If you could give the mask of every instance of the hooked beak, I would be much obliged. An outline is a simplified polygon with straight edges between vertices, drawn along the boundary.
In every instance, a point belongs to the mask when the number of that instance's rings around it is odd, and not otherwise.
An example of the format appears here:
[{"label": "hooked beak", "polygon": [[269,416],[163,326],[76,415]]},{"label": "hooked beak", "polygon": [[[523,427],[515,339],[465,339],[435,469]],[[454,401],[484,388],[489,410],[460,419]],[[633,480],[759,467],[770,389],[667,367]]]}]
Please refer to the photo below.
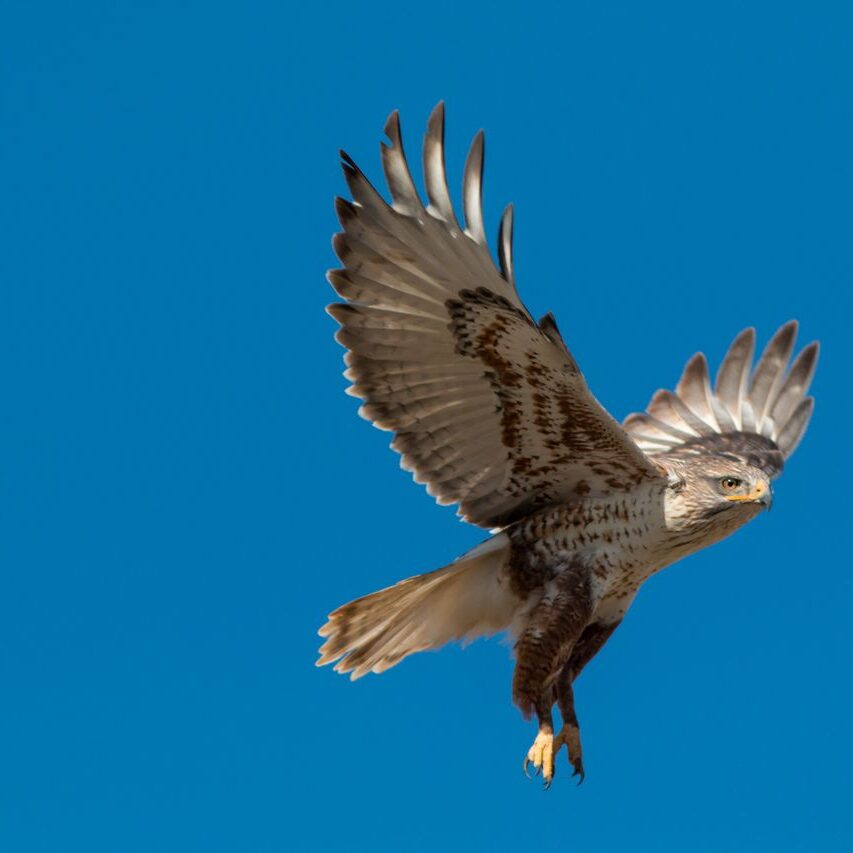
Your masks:
[{"label": "hooked beak", "polygon": [[772,506],[773,495],[771,487],[767,484],[759,483],[753,491],[746,495],[732,495],[727,497],[728,500],[739,502],[753,502],[760,503],[769,510]]}]

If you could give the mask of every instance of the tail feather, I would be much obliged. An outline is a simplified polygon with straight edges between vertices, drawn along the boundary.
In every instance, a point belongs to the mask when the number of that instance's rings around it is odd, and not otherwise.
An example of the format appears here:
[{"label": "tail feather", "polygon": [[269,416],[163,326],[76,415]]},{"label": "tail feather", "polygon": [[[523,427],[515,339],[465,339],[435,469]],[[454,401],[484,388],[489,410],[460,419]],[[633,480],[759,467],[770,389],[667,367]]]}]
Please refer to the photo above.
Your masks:
[{"label": "tail feather", "polygon": [[499,534],[451,564],[433,572],[409,578],[395,585],[355,600],[335,610],[318,633],[327,640],[321,648],[317,666],[337,661],[335,670],[358,678],[369,672],[381,673],[414,652],[437,648],[452,640],[468,641],[507,629],[521,602],[506,586],[504,574],[509,547],[505,534]]}]

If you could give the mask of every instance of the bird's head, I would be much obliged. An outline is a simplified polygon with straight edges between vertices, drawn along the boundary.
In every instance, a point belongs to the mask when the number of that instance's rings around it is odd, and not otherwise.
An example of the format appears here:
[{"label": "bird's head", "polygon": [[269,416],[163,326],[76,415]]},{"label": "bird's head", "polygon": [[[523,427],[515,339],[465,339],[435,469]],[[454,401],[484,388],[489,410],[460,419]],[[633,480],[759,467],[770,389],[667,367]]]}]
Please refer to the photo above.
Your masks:
[{"label": "bird's head", "polygon": [[764,471],[732,456],[722,455],[695,455],[687,462],[680,460],[670,460],[666,466],[668,481],[666,504],[668,525],[676,529],[713,529],[719,531],[719,538],[733,531],[772,505],[772,489],[769,477]]}]

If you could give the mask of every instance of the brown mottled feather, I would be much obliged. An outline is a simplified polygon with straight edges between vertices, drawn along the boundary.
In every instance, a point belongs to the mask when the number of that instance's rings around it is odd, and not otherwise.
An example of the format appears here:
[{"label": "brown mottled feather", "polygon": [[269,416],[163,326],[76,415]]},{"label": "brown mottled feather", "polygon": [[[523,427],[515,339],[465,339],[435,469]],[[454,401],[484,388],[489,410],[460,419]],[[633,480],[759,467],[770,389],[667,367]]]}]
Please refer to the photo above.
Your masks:
[{"label": "brown mottled feather", "polygon": [[[383,672],[412,653],[507,630],[516,642],[513,696],[525,716],[538,715],[539,733],[528,756],[550,785],[553,753],[565,743],[575,774],[584,778],[573,681],[618,626],[641,584],[662,568],[733,533],[770,504],[770,478],[777,476],[807,428],[814,401],[807,394],[817,360],[818,344],[807,345],[790,366],[797,324],[787,323],[772,337],[753,371],[754,330],[741,331],[727,352],[712,388],[707,361],[700,352],[689,360],[674,391],[657,390],[646,409],[617,424],[593,397],[551,314],[536,323],[516,293],[512,259],[512,206],[507,207],[500,224],[497,267],[487,248],[482,216],[483,134],[476,135],[465,163],[462,192],[463,223],[453,210],[445,169],[443,104],[430,115],[423,151],[427,204],[418,194],[404,154],[397,113],[388,119],[381,159],[392,200],[388,205],[347,154],[340,155],[353,199],[335,201],[342,230],[333,245],[345,268],[329,272],[329,281],[344,301],[327,309],[340,325],[336,340],[345,346],[349,393],[362,399],[361,415],[394,434],[392,447],[401,454],[401,465],[442,504],[456,503],[468,522],[503,529],[452,564],[350,602],[334,611],[319,632],[325,638],[319,661],[354,677]],[[558,703],[564,727],[555,737],[551,710]]]},{"label": "brown mottled feather", "polygon": [[403,454],[403,463],[440,503],[458,503],[461,516],[486,528],[506,525],[536,508],[554,504],[573,494],[579,482],[593,494],[660,478],[659,471],[593,397],[550,315],[537,325],[518,297],[513,283],[511,253],[512,209],[508,209],[501,224],[499,270],[491,260],[482,231],[483,135],[476,136],[465,167],[462,196],[467,230],[461,231],[450,201],[444,162],[444,112],[440,104],[430,117],[424,147],[424,170],[429,204],[425,208],[417,194],[403,152],[397,115],[393,113],[386,127],[391,144],[383,146],[383,164],[394,204],[386,204],[348,156],[343,166],[354,201],[338,200],[337,209],[343,232],[335,236],[334,248],[346,268],[329,273],[330,282],[347,302],[328,308],[341,327],[336,339],[350,350],[346,358],[352,394],[363,399],[362,414],[380,427],[397,433],[391,446]]}]

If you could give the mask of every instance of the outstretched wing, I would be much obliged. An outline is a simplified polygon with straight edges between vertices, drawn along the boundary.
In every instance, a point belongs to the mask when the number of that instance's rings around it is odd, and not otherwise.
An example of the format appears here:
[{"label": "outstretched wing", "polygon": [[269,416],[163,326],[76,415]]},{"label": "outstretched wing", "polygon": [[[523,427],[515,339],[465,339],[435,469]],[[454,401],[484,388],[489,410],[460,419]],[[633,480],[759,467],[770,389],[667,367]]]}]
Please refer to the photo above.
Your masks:
[{"label": "outstretched wing", "polygon": [[345,346],[349,392],[365,401],[360,412],[377,426],[396,433],[391,446],[402,454],[402,462],[441,504],[459,503],[459,513],[468,521],[486,527],[501,527],[536,509],[575,495],[606,493],[661,474],[590,393],[550,314],[537,325],[516,294],[512,265],[512,208],[504,213],[499,232],[499,269],[495,266],[486,244],[482,212],[483,134],[476,135],[466,161],[463,184],[464,228],[457,220],[449,197],[444,164],[444,112],[441,103],[430,116],[424,144],[424,170],[428,205],[419,198],[404,155],[397,113],[392,114],[384,129],[392,144],[382,146],[382,162],[393,202],[389,207],[347,155],[342,153],[344,173],[355,201],[336,200],[343,231],[335,236],[334,247],[345,268],[329,272],[329,281],[346,302],[329,306],[329,312],[342,326],[336,338]]},{"label": "outstretched wing", "polygon": [[804,434],[813,410],[814,400],[807,394],[817,363],[819,345],[815,341],[803,348],[788,369],[796,338],[797,322],[791,321],[778,330],[766,347],[755,369],[751,371],[755,341],[754,328],[746,329],[736,337],[721,365],[712,390],[706,357],[699,352],[689,360],[675,391],[658,390],[652,398],[645,413],[630,414],[623,424],[641,448],[652,457],[658,454],[679,455],[714,452],[731,454],[775,477],[781,473],[785,461],[793,452]]}]

